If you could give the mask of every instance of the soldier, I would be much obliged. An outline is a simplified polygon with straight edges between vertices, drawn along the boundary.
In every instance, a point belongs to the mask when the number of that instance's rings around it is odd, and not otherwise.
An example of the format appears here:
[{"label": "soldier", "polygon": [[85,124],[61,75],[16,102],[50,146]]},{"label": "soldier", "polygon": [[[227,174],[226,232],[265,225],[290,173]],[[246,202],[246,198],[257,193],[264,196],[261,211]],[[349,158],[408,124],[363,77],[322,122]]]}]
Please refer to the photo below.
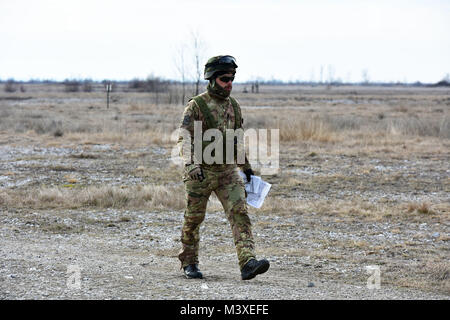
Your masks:
[{"label": "soldier", "polygon": [[[206,62],[204,73],[204,78],[209,81],[207,91],[191,99],[184,110],[183,119],[180,128],[187,130],[190,136],[190,141],[181,135],[178,142],[182,157],[185,164],[183,179],[185,186],[187,200],[181,237],[182,249],[178,256],[186,278],[202,278],[202,274],[198,268],[199,228],[204,219],[208,199],[213,191],[223,206],[231,227],[237,254],[242,280],[248,280],[268,270],[270,265],[266,259],[256,260],[254,249],[254,242],[251,230],[251,223],[247,213],[246,194],[243,180],[238,171],[238,165],[244,173],[248,182],[254,174],[246,156],[244,163],[236,163],[236,154],[233,163],[226,162],[209,164],[204,162],[194,161],[199,158],[194,152],[194,121],[201,121],[202,133],[209,129],[218,129],[224,135],[226,130],[242,128],[243,121],[239,104],[230,95],[237,66],[235,59],[230,55],[212,57]],[[235,137],[234,144],[244,143],[242,140],[238,142]]]}]

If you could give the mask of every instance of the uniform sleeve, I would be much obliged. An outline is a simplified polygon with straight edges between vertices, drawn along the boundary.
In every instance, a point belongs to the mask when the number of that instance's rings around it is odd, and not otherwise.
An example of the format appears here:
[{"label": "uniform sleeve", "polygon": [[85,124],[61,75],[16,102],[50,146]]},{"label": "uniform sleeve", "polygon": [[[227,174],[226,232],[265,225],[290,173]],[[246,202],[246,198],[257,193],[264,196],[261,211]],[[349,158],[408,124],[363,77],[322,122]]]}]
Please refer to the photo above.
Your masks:
[{"label": "uniform sleeve", "polygon": [[[243,164],[238,164],[238,167],[243,171],[248,170],[246,169],[251,169],[251,166],[248,160],[248,158],[246,154],[245,155],[245,163]],[[239,102],[237,102],[238,104],[238,111],[240,115],[241,122],[240,126],[245,133],[244,123],[244,120],[242,116],[241,108]],[[238,125],[237,127],[239,127]]]},{"label": "uniform sleeve", "polygon": [[179,128],[180,128],[180,132],[177,144],[180,152],[180,156],[183,160],[184,166],[194,166],[194,122],[199,120],[198,111],[195,103],[192,99],[187,105],[183,113],[182,119]]}]

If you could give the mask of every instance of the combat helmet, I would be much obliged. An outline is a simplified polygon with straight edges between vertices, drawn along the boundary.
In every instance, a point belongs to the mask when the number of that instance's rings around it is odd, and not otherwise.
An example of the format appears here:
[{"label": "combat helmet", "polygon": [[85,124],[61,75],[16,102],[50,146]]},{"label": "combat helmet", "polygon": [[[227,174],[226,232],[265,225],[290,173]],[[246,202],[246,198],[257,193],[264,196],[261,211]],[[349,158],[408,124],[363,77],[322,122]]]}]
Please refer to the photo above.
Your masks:
[{"label": "combat helmet", "polygon": [[213,77],[215,73],[223,71],[230,71],[231,73],[235,73],[235,69],[239,66],[237,66],[235,58],[229,55],[219,55],[221,56],[216,56],[209,59],[206,64],[205,66],[204,75],[204,79],[209,80]]}]

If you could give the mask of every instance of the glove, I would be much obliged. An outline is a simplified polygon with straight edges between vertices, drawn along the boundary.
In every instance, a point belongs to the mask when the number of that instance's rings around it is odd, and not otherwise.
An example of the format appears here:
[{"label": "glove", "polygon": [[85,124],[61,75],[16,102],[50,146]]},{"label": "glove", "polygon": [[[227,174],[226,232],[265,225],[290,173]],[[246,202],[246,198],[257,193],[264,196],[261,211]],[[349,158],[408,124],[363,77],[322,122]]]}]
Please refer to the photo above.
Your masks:
[{"label": "glove", "polygon": [[205,178],[203,171],[200,167],[196,167],[194,168],[188,172],[188,174],[191,180],[198,181],[202,182]]},{"label": "glove", "polygon": [[250,182],[251,180],[251,175],[254,175],[254,173],[252,169],[250,168],[251,169],[247,169],[243,171],[246,176],[247,182]]}]

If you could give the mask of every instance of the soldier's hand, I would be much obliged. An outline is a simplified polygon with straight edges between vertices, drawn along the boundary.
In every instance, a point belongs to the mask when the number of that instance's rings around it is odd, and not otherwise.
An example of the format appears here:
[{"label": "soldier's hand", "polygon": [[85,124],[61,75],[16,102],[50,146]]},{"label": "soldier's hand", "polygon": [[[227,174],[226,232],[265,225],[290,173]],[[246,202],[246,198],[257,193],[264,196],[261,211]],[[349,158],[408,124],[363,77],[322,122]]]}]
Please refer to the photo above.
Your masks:
[{"label": "soldier's hand", "polygon": [[196,167],[190,171],[189,172],[188,174],[191,180],[198,181],[202,182],[205,177],[204,176],[203,171],[200,167]]},{"label": "soldier's hand", "polygon": [[248,184],[251,180],[251,175],[254,175],[254,173],[252,169],[246,169],[245,171],[244,169],[244,173],[246,176],[246,177]]}]

